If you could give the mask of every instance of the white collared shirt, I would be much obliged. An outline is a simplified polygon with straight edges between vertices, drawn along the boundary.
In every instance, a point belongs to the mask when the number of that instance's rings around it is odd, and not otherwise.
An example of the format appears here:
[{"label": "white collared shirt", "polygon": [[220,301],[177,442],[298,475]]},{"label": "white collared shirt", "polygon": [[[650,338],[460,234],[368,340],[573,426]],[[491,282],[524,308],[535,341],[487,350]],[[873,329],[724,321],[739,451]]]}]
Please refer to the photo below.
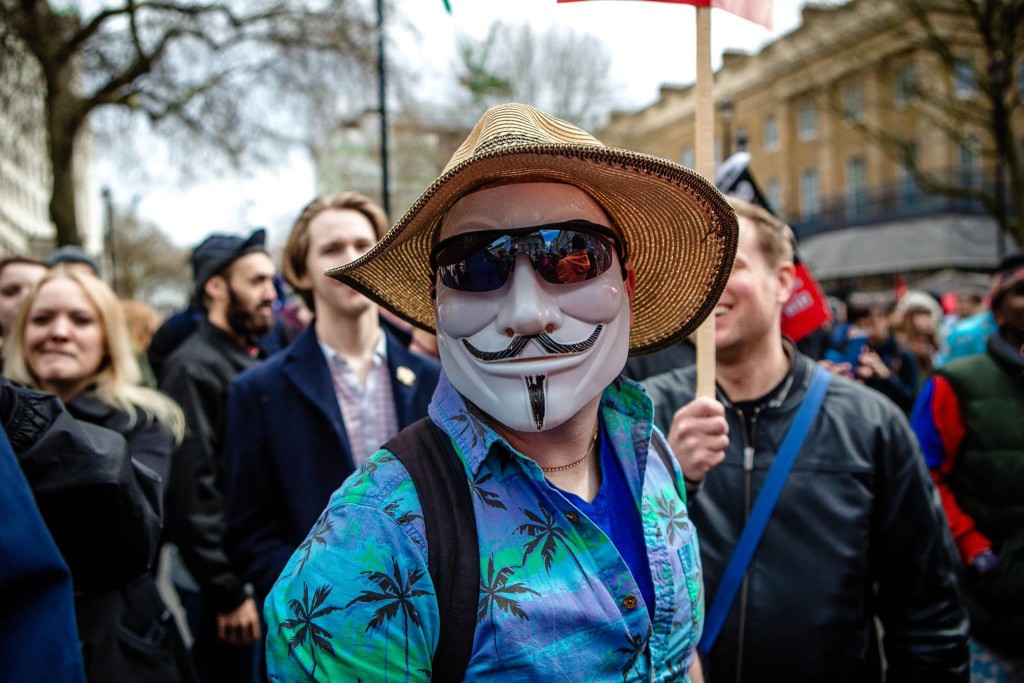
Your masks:
[{"label": "white collared shirt", "polygon": [[372,364],[364,385],[346,359],[321,340],[318,341],[331,373],[333,384],[351,449],[354,465],[358,467],[399,431],[387,359],[386,338],[382,331],[372,357]]}]

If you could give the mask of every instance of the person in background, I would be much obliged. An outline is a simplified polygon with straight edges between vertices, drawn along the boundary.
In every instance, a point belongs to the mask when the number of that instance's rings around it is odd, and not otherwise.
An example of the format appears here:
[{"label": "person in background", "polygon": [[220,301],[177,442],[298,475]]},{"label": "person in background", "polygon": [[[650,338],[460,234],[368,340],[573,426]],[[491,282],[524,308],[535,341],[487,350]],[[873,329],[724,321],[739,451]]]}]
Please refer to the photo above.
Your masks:
[{"label": "person in background", "polygon": [[893,332],[889,317],[893,306],[874,296],[852,296],[847,307],[848,322],[864,334],[860,352],[852,369],[853,377],[892,400],[905,414],[909,414],[920,383],[920,373],[915,355],[904,347]]},{"label": "person in background", "polygon": [[945,507],[946,516],[966,570],[964,584],[971,617],[972,680],[980,683],[1024,681],[1024,473],[1024,253],[1005,258],[992,278],[990,307],[997,325],[984,353],[957,359],[941,366],[922,389],[910,418]]},{"label": "person in background", "polygon": [[164,361],[159,379],[160,388],[179,403],[185,414],[188,431],[174,457],[164,537],[179,550],[184,567],[176,563],[172,574],[195,637],[193,653],[201,679],[205,681],[250,683],[253,673],[253,644],[261,633],[258,611],[250,587],[242,580],[223,549],[224,499],[221,465],[229,386],[238,373],[262,361],[263,353],[256,341],[273,326],[274,281],[275,267],[265,249],[265,231],[260,228],[247,237],[215,234],[202,241],[192,253],[195,299],[205,312],[198,328]]},{"label": "person in background", "polygon": [[79,247],[72,245],[68,245],[59,248],[50,253],[45,260],[45,264],[49,269],[63,264],[66,269],[92,275],[97,278],[101,278],[101,270],[98,261]]},{"label": "person in background", "polygon": [[282,257],[282,271],[290,286],[316,315],[311,325],[283,352],[239,375],[232,384],[223,449],[227,505],[226,546],[245,578],[253,583],[260,603],[342,482],[397,432],[425,415],[441,369],[436,362],[411,354],[379,320],[377,306],[359,292],[323,274],[326,269],[349,262],[365,254],[388,229],[384,212],[358,192],[341,192],[316,198],[302,210],[292,229]]},{"label": "person in background", "polygon": [[[817,412],[811,415],[808,431],[750,563],[737,578],[741,580],[729,609],[722,609],[721,631],[704,660],[711,681],[734,683],[776,680],[798,683],[832,681],[924,683],[967,681],[967,616],[955,578],[956,560],[940,508],[907,420],[889,400],[844,377],[832,377]],[[678,370],[649,379],[643,384],[655,405],[655,420],[681,463],[694,522],[698,530],[708,604],[715,606],[727,567],[789,431],[800,407],[826,372],[781,335],[781,314],[794,280],[792,249],[781,221],[755,205],[729,198],[739,217],[739,248],[725,291],[718,300],[715,323],[717,399],[696,396],[696,368]]]},{"label": "person in background", "polygon": [[942,313],[936,302],[925,293],[910,293],[899,302],[900,319],[894,327],[896,339],[901,345],[913,354],[918,365],[920,381],[926,379],[932,372],[939,345],[937,330],[939,320],[936,311]]},{"label": "person in background", "polygon": [[28,294],[32,287],[47,272],[47,267],[43,262],[25,257],[16,256],[0,260],[0,337],[6,337],[7,331],[11,329],[18,310],[19,305]]},{"label": "person in background", "polygon": [[[106,284],[89,273],[59,265],[50,270],[32,289],[17,317],[6,349],[7,375],[10,379],[56,395],[75,419],[107,428],[124,436],[132,459],[149,469],[145,481],[155,488],[153,508],[160,509],[169,477],[172,453],[184,434],[184,417],[179,407],[159,392],[140,386],[141,374],[135,360],[121,304]],[[193,675],[180,632],[158,593],[152,572],[146,572],[110,590],[80,591],[76,599],[76,613],[87,677],[91,681],[192,681]]]},{"label": "person in background", "polygon": [[139,365],[142,376],[141,385],[151,388],[157,388],[157,382],[155,374],[148,360],[147,351],[154,334],[159,326],[159,317],[155,309],[147,303],[134,300],[126,300],[121,302],[132,343],[133,352]]}]

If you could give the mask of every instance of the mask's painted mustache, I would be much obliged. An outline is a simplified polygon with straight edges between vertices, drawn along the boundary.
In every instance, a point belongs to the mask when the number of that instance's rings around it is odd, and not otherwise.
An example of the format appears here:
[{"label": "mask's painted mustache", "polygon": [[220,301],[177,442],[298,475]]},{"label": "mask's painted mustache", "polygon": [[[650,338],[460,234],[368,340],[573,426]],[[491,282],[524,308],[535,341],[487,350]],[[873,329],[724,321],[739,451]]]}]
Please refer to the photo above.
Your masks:
[{"label": "mask's painted mustache", "polygon": [[475,347],[467,339],[462,339],[463,345],[474,358],[485,362],[507,360],[518,357],[522,353],[529,341],[536,340],[544,350],[552,354],[574,354],[586,351],[594,345],[599,337],[604,326],[599,324],[588,338],[580,342],[565,344],[557,342],[546,333],[541,333],[536,335],[520,336],[515,337],[506,349],[492,352],[483,351]]}]

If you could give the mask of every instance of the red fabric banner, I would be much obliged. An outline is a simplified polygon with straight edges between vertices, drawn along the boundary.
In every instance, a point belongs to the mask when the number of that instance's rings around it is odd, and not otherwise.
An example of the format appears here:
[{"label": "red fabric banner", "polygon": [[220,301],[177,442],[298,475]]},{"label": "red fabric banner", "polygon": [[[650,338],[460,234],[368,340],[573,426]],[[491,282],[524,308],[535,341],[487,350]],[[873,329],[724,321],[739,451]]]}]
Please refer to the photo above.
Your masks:
[{"label": "red fabric banner", "polygon": [[796,267],[794,288],[790,298],[784,306],[782,316],[782,333],[794,341],[798,341],[831,319],[831,310],[820,286],[804,263],[798,263]]},{"label": "red fabric banner", "polygon": [[[665,2],[697,6],[718,8],[761,25],[769,29],[772,29],[772,0],[642,0],[652,2]],[[557,3],[587,1],[585,0],[557,0]]]}]

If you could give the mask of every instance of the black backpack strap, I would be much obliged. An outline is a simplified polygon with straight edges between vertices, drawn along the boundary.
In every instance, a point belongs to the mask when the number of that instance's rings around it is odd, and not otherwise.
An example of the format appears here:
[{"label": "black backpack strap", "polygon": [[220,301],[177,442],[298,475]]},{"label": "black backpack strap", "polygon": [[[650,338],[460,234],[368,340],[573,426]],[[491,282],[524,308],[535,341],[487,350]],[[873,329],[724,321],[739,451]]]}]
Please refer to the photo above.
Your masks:
[{"label": "black backpack strap", "polygon": [[475,515],[466,471],[447,434],[427,418],[422,418],[390,440],[383,448],[394,454],[407,469],[415,485],[422,509],[428,544],[428,568],[436,593],[440,619],[440,635],[432,663],[432,682],[457,683],[464,680],[473,647],[479,599],[480,564]]}]

